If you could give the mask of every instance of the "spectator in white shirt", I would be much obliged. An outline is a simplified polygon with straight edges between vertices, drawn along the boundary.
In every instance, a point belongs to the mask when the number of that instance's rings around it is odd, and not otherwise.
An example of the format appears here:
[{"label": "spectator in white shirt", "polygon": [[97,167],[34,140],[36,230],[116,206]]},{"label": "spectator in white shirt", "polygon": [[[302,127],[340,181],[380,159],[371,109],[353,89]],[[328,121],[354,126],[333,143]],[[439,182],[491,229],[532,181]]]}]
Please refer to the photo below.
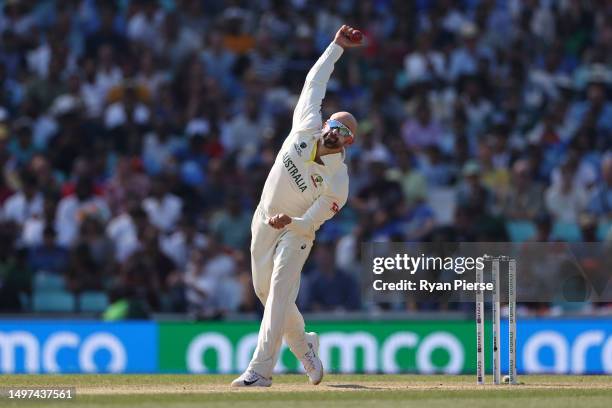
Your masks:
[{"label": "spectator in white shirt", "polygon": [[229,152],[239,151],[239,155],[243,157],[256,154],[258,149],[262,142],[266,133],[267,129],[270,129],[270,123],[265,116],[261,114],[260,103],[257,98],[251,97],[245,100],[243,112],[237,115],[227,124],[223,130],[221,140],[224,148]]},{"label": "spectator in white shirt", "polygon": [[139,231],[143,231],[149,225],[146,212],[140,206],[138,202],[132,202],[129,206],[129,210],[117,216],[110,221],[106,229],[106,234],[114,244],[115,261],[122,263],[132,254],[142,247],[139,238]]},{"label": "spectator in white shirt", "polygon": [[561,177],[560,182],[552,184],[547,190],[545,194],[545,201],[548,212],[558,221],[566,223],[577,223],[579,215],[586,208],[588,197],[586,192],[578,185],[574,184],[574,174],[570,165],[567,163],[560,168]]},{"label": "spectator in white shirt", "polygon": [[161,231],[165,233],[171,232],[180,218],[183,205],[182,199],[170,192],[168,182],[164,176],[158,176],[153,182],[150,196],[143,200],[143,208],[146,212],[150,222]]},{"label": "spectator in white shirt", "polygon": [[206,251],[194,251],[185,274],[186,295],[190,311],[200,316],[214,316],[229,311],[236,311],[240,304],[242,297],[241,286],[236,277],[237,264],[234,257],[224,252],[213,238]]},{"label": "spectator in white shirt", "polygon": [[110,217],[110,211],[105,201],[101,198],[94,195],[93,186],[93,182],[89,179],[84,177],[78,180],[75,189],[75,193],[65,197],[59,202],[55,220],[55,228],[58,235],[58,244],[65,246],[71,246],[78,236],[79,227],[85,216],[90,215],[96,216],[104,222],[107,222]]},{"label": "spectator in white shirt", "polygon": [[110,89],[120,84],[123,79],[123,74],[120,68],[115,63],[112,46],[108,44],[100,45],[98,52],[98,69],[96,75],[96,86],[99,92],[103,95],[105,100]]},{"label": "spectator in white shirt", "polygon": [[173,260],[179,270],[185,270],[188,261],[194,251],[205,249],[208,243],[208,238],[202,233],[198,232],[195,221],[188,218],[182,218],[179,224],[178,230],[166,238],[162,238],[161,249],[167,256]]},{"label": "spectator in white shirt", "polygon": [[406,74],[410,83],[420,82],[424,80],[432,80],[443,77],[445,66],[445,60],[444,55],[440,52],[431,48],[431,33],[422,33],[419,37],[415,51],[407,55],[404,59],[404,66]]},{"label": "spectator in white shirt", "polygon": [[21,190],[10,197],[6,200],[3,207],[2,216],[3,220],[15,222],[21,227],[28,218],[35,216],[41,216],[43,212],[44,202],[43,194],[39,190],[36,179],[30,172],[24,171],[20,177],[22,185]]}]

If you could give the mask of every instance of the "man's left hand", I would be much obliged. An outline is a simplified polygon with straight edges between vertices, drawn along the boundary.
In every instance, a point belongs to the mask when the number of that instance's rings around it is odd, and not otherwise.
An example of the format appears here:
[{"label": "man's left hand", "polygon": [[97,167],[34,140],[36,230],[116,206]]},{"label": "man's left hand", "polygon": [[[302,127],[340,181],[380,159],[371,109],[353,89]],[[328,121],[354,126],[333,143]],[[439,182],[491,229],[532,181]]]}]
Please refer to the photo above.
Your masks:
[{"label": "man's left hand", "polygon": [[281,229],[283,228],[292,222],[292,218],[287,215],[283,214],[279,214],[270,218],[269,217],[268,224],[271,226],[276,229]]}]

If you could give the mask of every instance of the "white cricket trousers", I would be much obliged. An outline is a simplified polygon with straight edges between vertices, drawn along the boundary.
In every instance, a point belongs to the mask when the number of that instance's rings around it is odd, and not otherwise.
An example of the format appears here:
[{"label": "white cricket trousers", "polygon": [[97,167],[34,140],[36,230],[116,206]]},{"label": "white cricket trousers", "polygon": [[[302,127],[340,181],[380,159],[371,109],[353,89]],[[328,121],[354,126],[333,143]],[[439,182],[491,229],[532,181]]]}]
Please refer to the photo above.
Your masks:
[{"label": "white cricket trousers", "polygon": [[251,229],[252,233],[251,250],[252,277],[255,292],[264,306],[264,312],[258,336],[257,346],[249,366],[250,369],[265,377],[271,377],[275,365],[278,359],[283,337],[293,353],[300,359],[308,350],[305,335],[305,325],[304,320],[295,303],[299,291],[301,271],[311,249],[314,240],[285,229],[277,230],[268,225],[265,215],[258,205],[253,218]]}]

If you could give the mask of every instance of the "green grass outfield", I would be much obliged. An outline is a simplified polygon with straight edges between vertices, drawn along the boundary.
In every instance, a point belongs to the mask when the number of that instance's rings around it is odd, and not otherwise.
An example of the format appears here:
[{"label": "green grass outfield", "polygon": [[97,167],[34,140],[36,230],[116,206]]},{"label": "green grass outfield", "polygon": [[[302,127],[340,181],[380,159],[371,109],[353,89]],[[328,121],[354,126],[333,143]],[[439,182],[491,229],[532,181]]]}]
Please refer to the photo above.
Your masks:
[{"label": "green grass outfield", "polygon": [[325,406],[359,408],[372,407],[416,407],[485,408],[510,407],[514,408],[571,407],[587,408],[612,407],[612,376],[522,376],[520,385],[479,386],[475,385],[475,376],[376,375],[327,375],[319,386],[308,385],[305,375],[287,375],[275,376],[272,388],[246,389],[230,389],[229,384],[235,376],[225,375],[0,375],[0,387],[49,387],[70,386],[76,388],[76,398],[71,401],[38,401],[10,400],[5,396],[0,398],[0,407],[165,407],[171,408],[206,407],[263,407],[267,408],[284,407],[318,407]]}]

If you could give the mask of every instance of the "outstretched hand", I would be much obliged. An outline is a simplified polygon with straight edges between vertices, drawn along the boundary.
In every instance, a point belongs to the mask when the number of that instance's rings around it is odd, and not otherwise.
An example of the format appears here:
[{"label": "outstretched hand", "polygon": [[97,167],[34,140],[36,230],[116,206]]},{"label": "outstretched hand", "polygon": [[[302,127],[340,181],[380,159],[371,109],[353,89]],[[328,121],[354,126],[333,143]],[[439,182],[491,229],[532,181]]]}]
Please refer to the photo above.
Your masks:
[{"label": "outstretched hand", "polygon": [[283,214],[278,214],[268,219],[268,224],[272,227],[276,229],[281,229],[292,222],[292,218],[287,215]]},{"label": "outstretched hand", "polygon": [[357,29],[347,25],[343,25],[338,31],[335,36],[334,41],[335,43],[344,48],[352,48],[359,47],[365,44],[363,39],[359,42],[354,42],[350,39],[350,35]]}]

